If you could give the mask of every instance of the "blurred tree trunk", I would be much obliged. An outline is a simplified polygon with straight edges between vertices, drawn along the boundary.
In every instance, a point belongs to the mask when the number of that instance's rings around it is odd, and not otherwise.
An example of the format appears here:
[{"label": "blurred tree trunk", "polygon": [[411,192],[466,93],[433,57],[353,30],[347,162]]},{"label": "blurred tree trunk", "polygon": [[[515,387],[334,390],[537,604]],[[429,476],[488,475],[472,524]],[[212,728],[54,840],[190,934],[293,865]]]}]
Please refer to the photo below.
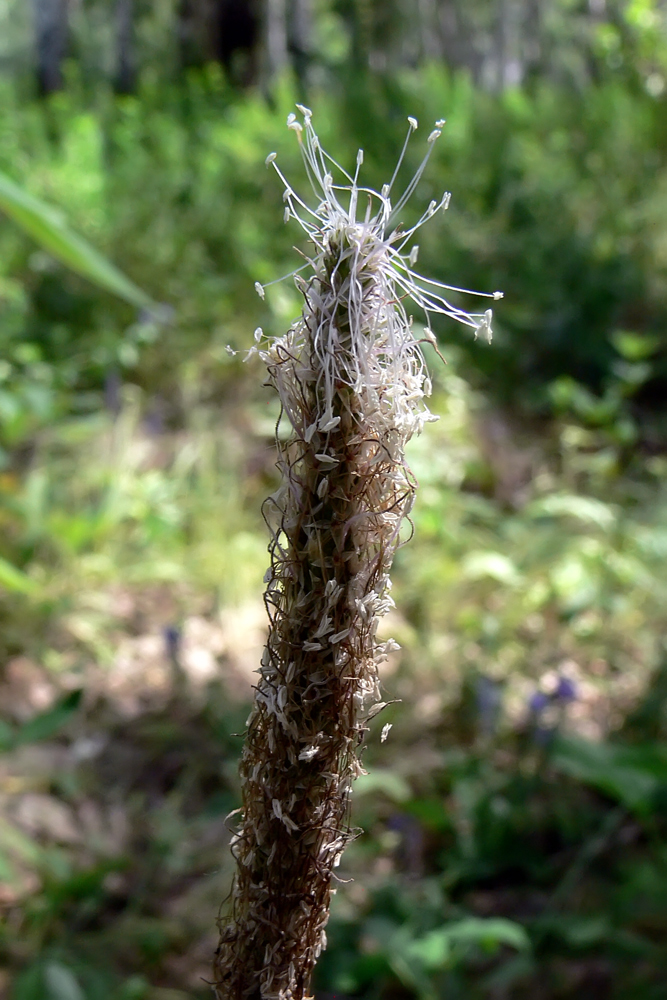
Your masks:
[{"label": "blurred tree trunk", "polygon": [[249,85],[256,81],[257,73],[257,59],[260,36],[257,3],[252,0],[218,0],[216,56],[223,64],[232,82],[241,85]]},{"label": "blurred tree trunk", "polygon": [[287,62],[288,51],[287,7],[286,0],[264,0],[264,64],[265,84],[269,84],[284,69]]},{"label": "blurred tree trunk", "polygon": [[136,67],[134,45],[134,24],[133,20],[134,8],[134,0],[116,0],[115,18],[116,54],[116,61],[114,79],[114,88],[117,93],[128,94],[134,92],[136,79]]},{"label": "blurred tree trunk", "polygon": [[421,57],[430,60],[442,57],[442,46],[437,27],[437,0],[417,0],[417,7],[416,14],[419,31],[419,46]]},{"label": "blurred tree trunk", "polygon": [[219,10],[224,5],[211,0],[180,0],[177,14],[179,42],[182,64],[186,67],[199,66],[218,57],[217,49],[218,35],[217,27]]},{"label": "blurred tree trunk", "polygon": [[291,0],[288,16],[288,46],[294,70],[301,90],[304,95],[308,87],[308,72],[312,56],[311,51],[311,29],[312,19],[311,0]]},{"label": "blurred tree trunk", "polygon": [[439,33],[442,57],[449,67],[456,69],[463,67],[467,68],[470,72],[474,81],[479,84],[482,73],[484,59],[482,54],[474,45],[475,32],[470,22],[470,18],[462,8],[460,0],[442,0],[438,5],[438,15]]},{"label": "blurred tree trunk", "polygon": [[68,31],[68,0],[33,0],[36,54],[37,58],[37,77],[40,93],[45,95],[61,89],[63,85],[62,64],[66,50]]}]

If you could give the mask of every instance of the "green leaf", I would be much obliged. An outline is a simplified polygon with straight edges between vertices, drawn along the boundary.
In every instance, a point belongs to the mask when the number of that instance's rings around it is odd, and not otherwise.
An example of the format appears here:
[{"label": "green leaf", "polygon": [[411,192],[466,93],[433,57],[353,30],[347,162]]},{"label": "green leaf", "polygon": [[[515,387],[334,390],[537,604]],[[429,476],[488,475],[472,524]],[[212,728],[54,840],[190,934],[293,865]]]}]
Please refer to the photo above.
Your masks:
[{"label": "green leaf", "polygon": [[0,171],[0,208],[29,235],[58,260],[79,274],[138,308],[155,311],[159,309],[147,295],[99,252],[83,239],[69,229],[62,214],[25,191]]},{"label": "green leaf", "polygon": [[8,561],[0,557],[0,587],[16,592],[25,593],[30,593],[34,591],[36,587],[36,583],[24,573]]},{"label": "green leaf", "polygon": [[450,941],[454,944],[477,944],[488,950],[494,950],[501,945],[506,945],[520,951],[530,949],[530,941],[526,932],[522,926],[512,921],[502,918],[491,918],[487,919],[471,917],[460,921],[447,928]]},{"label": "green leaf", "polygon": [[15,873],[13,866],[7,856],[0,850],[0,883],[4,883],[8,885],[14,881]]},{"label": "green leaf", "polygon": [[451,940],[447,927],[433,931],[420,938],[412,941],[406,948],[406,953],[409,958],[417,961],[429,970],[443,968],[449,963],[451,952]]},{"label": "green leaf", "polygon": [[432,931],[420,938],[411,941],[406,947],[405,952],[411,961],[416,961],[428,970],[443,969],[453,962],[452,950],[456,946],[465,950],[473,946],[478,946],[489,952],[496,950],[502,944],[523,952],[530,948],[530,941],[523,927],[516,923],[502,918],[491,918],[487,919],[470,917],[444,926]]},{"label": "green leaf", "polygon": [[23,969],[18,975],[14,984],[12,992],[12,1000],[44,1000],[44,969],[41,961],[37,961]]},{"label": "green leaf", "polygon": [[8,750],[13,746],[14,740],[14,730],[8,723],[1,719],[0,720],[0,752]]},{"label": "green leaf", "polygon": [[631,362],[642,361],[654,354],[660,346],[661,339],[643,334],[619,330],[611,336],[612,343],[622,357]]},{"label": "green leaf", "polygon": [[595,498],[583,496],[566,494],[552,494],[535,501],[528,505],[526,513],[529,517],[542,518],[570,517],[583,523],[597,526],[606,531],[614,527],[616,520],[616,512],[612,507]]},{"label": "green leaf", "polygon": [[43,852],[40,846],[16,827],[0,817],[0,848],[11,855],[15,855],[23,861],[31,865],[37,864],[42,860]]},{"label": "green leaf", "polygon": [[411,796],[410,785],[399,775],[386,769],[377,768],[366,774],[361,776],[355,781],[354,788],[355,797],[376,792],[382,792],[389,798],[396,802],[406,802]]},{"label": "green leaf", "polygon": [[45,965],[44,978],[47,989],[48,1000],[85,1000],[84,994],[76,978],[70,969],[54,960]]},{"label": "green leaf", "polygon": [[79,707],[83,691],[79,689],[69,693],[53,708],[37,716],[21,726],[16,735],[14,742],[18,745],[35,742],[48,738],[62,728]]},{"label": "green leaf", "polygon": [[553,762],[560,770],[579,780],[592,785],[633,811],[644,813],[651,809],[653,798],[660,786],[667,785],[667,754],[661,746],[631,747],[617,746],[607,743],[596,743],[578,738],[560,736],[554,746]]},{"label": "green leaf", "polygon": [[464,579],[473,579],[490,578],[502,584],[513,586],[520,582],[521,577],[516,567],[510,558],[502,553],[491,551],[472,551],[464,559],[461,572]]}]

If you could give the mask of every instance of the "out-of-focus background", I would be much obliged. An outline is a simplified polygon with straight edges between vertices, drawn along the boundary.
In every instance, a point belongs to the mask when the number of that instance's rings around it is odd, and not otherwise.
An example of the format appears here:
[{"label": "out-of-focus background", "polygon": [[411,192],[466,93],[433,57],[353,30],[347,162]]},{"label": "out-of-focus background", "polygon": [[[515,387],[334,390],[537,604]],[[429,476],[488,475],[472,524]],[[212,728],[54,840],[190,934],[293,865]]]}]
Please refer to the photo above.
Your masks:
[{"label": "out-of-focus background", "polygon": [[307,190],[296,143],[284,123],[297,100],[311,105],[325,147],[348,166],[363,146],[368,184],[389,180],[411,115],[421,120],[399,178],[406,184],[422,157],[434,119],[448,119],[405,221],[449,188],[452,208],[420,232],[422,273],[460,286],[503,291],[491,346],[444,321],[435,325],[446,366],[431,352],[436,422],[409,449],[419,488],[413,540],[398,554],[388,633],[401,642],[382,678],[390,707],[373,722],[352,818],[364,831],[345,855],[317,983],[318,996],[390,1000],[662,1000],[667,992],[667,657],[665,648],[667,528],[667,4],[655,0],[0,0],[0,997],[4,1000],[196,1000],[207,996],[217,911],[232,878],[225,815],[239,804],[236,764],[266,624],[261,599],[267,540],[259,506],[276,485],[272,439],[277,409],[257,359],[243,360],[257,326],[276,334],[299,313],[299,299],[291,281],[270,287],[262,302],[252,288],[293,269],[303,234],[282,222],[281,184],[263,160],[274,149],[295,188]]}]

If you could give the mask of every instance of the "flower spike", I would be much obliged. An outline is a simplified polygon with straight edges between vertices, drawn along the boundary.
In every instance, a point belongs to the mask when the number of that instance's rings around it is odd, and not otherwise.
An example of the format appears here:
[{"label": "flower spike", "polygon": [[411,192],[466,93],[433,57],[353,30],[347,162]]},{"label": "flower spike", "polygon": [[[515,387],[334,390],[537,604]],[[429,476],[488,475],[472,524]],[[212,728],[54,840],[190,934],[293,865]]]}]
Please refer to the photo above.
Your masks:
[{"label": "flower spike", "polygon": [[[415,189],[445,121],[438,121],[428,138],[425,158],[395,206],[390,195],[417,120],[408,118],[409,129],[392,179],[377,192],[358,183],[364,154],[359,150],[353,177],[322,149],[307,108],[298,106],[304,124],[291,114],[286,124],[296,132],[317,205],[313,208],[290,187],[271,153],[267,159],[284,185],[285,220],[297,219],[312,245],[304,264],[291,275],[304,300],[302,314],[284,336],[271,337],[256,329],[257,350],[280,401],[285,428],[276,439],[282,481],[278,492],[266,502],[265,517],[271,533],[265,599],[270,624],[240,767],[243,807],[231,848],[238,868],[229,913],[221,922],[214,989],[219,1000],[308,1000],[311,973],[324,946],[336,866],[353,835],[348,822],[353,779],[363,772],[357,751],[372,718],[388,704],[380,700],[378,667],[397,644],[377,641],[378,623],[392,606],[390,570],[415,495],[415,482],[405,459],[405,445],[432,417],[424,403],[431,390],[421,344],[438,345],[430,326],[433,313],[446,316],[491,339],[491,309],[471,314],[445,298],[464,289],[423,278],[414,271],[418,247],[407,248],[418,228],[449,204],[449,194],[430,204],[417,224],[406,232],[391,223]],[[404,303],[410,298],[425,315],[425,328],[414,328]],[[256,283],[256,291],[264,299],[266,284]],[[386,724],[379,739],[384,742],[392,725]]]}]

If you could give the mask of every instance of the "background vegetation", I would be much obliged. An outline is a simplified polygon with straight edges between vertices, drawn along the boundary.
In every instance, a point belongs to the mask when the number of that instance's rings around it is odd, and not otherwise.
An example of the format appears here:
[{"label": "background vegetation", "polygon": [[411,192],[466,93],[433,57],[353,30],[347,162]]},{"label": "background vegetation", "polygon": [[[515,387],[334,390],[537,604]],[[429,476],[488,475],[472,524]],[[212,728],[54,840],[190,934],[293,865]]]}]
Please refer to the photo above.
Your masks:
[{"label": "background vegetation", "polygon": [[[261,591],[267,556],[260,504],[275,484],[272,443],[277,404],[261,386],[261,366],[243,358],[256,326],[282,331],[299,310],[298,294],[288,281],[257,298],[252,287],[292,270],[294,231],[282,225],[282,197],[263,160],[274,149],[296,187],[303,184],[298,153],[284,123],[296,100],[308,99],[324,142],[346,164],[363,145],[368,182],[381,184],[392,170],[409,113],[423,122],[405,165],[406,180],[422,156],[417,139],[441,115],[448,119],[412,211],[451,188],[452,208],[422,233],[421,272],[469,287],[503,289],[493,346],[471,341],[444,322],[436,329],[447,366],[432,357],[435,423],[411,449],[420,488],[413,541],[398,554],[390,632],[401,643],[383,678],[390,706],[374,723],[353,803],[362,833],[343,860],[326,953],[318,970],[318,995],[386,1000],[599,1000],[659,1000],[667,988],[667,660],[665,646],[667,302],[667,13],[658,0],[469,0],[174,3],[163,0],[7,3],[0,5],[0,360],[0,997],[9,1000],[184,1000],[207,996],[215,917],[231,876],[224,817],[237,805],[236,761],[264,630]],[[53,241],[63,222],[135,283],[113,295],[85,243],[73,270]],[[52,207],[41,232],[17,211],[13,184]]]}]

